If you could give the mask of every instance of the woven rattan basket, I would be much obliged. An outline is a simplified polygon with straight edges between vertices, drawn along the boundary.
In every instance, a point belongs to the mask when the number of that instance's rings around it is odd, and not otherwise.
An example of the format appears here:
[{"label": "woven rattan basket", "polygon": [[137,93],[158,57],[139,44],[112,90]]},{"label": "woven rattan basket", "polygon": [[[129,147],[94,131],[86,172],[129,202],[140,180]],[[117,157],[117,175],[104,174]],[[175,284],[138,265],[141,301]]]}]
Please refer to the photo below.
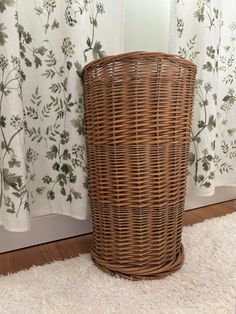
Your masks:
[{"label": "woven rattan basket", "polygon": [[136,279],[153,279],[162,277],[180,268],[184,259],[183,247],[181,241],[187,170],[196,66],[190,62],[176,56],[160,53],[133,52],[104,58],[92,62],[85,67],[83,73],[84,89],[86,134],[89,186],[93,226],[93,244],[91,254],[96,265],[104,271],[113,274],[118,274],[122,277]]}]

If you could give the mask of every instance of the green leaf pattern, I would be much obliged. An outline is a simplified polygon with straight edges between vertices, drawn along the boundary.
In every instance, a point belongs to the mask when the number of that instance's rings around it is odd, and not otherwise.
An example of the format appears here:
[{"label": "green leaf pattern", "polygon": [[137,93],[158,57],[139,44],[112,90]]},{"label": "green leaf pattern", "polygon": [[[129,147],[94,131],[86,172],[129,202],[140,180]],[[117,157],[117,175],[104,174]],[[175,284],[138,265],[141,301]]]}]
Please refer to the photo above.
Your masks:
[{"label": "green leaf pattern", "polygon": [[212,0],[206,0],[178,1],[176,0],[174,4],[176,13],[175,20],[172,24],[173,32],[175,35],[175,42],[172,47],[172,53],[177,53],[195,63],[198,67],[195,95],[195,102],[191,143],[191,149],[189,159],[189,171],[196,187],[196,191],[201,194],[209,195],[213,194],[216,186],[225,185],[236,185],[235,171],[236,167],[236,55],[236,23],[232,8],[236,8],[235,2],[232,1],[226,2],[219,7],[219,2]]},{"label": "green leaf pattern", "polygon": [[[73,217],[85,218],[87,210],[87,168],[84,138],[84,114],[81,81],[81,74],[83,65],[95,58],[99,58],[105,55],[103,46],[97,35],[101,20],[106,12],[103,3],[92,0],[65,0],[62,4],[55,0],[35,0],[26,8],[31,11],[31,17],[24,15],[24,9],[17,5],[17,1],[5,0],[0,2],[0,50],[0,89],[0,202],[1,212],[11,220],[20,216],[24,218],[28,213],[30,209],[45,207],[45,213],[54,206],[54,212],[64,213],[64,207],[68,208],[67,213]],[[86,35],[80,21],[86,21]],[[31,28],[31,22],[37,23],[38,27]]]}]

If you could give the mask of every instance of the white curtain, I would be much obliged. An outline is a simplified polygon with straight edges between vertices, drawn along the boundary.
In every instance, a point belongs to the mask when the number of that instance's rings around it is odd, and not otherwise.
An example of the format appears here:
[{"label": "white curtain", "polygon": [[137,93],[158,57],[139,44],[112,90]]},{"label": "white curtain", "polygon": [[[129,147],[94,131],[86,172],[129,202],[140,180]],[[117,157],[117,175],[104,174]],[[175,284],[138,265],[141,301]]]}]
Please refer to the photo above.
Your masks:
[{"label": "white curtain", "polygon": [[194,62],[198,68],[194,112],[191,149],[189,161],[191,177],[195,186],[195,191],[198,195],[209,196],[215,194],[215,187],[220,186],[236,186],[236,4],[235,0],[173,0],[171,6],[172,13],[170,20],[170,53],[178,54]]},{"label": "white curtain", "polygon": [[30,217],[55,213],[66,215],[80,219],[85,219],[89,209],[87,191],[86,158],[85,154],[84,135],[83,100],[81,80],[81,71],[84,64],[103,56],[122,52],[123,36],[123,1],[102,0],[98,1],[90,0],[5,0],[0,2],[0,169],[0,222],[8,231],[27,231],[30,227]]}]

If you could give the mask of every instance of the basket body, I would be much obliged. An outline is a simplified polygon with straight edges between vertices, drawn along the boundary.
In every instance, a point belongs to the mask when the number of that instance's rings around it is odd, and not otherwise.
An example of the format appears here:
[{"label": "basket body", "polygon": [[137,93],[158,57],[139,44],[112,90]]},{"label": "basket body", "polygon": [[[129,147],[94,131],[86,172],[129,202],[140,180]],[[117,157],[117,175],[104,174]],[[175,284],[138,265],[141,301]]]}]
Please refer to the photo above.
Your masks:
[{"label": "basket body", "polygon": [[181,58],[167,54],[138,52],[108,57],[92,62],[86,66],[83,73],[85,108],[86,138],[88,169],[89,195],[91,204],[93,227],[93,244],[91,254],[94,261],[101,269],[111,274],[118,274],[126,278],[139,279],[153,279],[162,277],[178,269],[183,263],[184,255],[181,240],[190,138],[192,110],[196,69],[195,65]]}]

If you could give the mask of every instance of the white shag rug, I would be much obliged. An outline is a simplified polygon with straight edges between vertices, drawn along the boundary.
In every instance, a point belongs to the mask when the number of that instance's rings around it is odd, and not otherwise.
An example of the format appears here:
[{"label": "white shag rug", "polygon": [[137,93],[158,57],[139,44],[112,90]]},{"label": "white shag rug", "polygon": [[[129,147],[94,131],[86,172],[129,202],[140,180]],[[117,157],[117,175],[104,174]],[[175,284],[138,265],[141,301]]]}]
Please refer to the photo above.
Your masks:
[{"label": "white shag rug", "polygon": [[4,277],[0,277],[0,314],[7,314],[114,314],[221,314],[235,314],[236,304],[236,212],[223,217],[211,219],[191,227],[185,227],[183,236],[186,258],[184,266],[177,272],[172,275],[160,280],[139,282],[133,282],[123,279],[111,277],[97,269],[92,263],[88,254],[68,260],[54,263],[49,265],[39,266]]}]

